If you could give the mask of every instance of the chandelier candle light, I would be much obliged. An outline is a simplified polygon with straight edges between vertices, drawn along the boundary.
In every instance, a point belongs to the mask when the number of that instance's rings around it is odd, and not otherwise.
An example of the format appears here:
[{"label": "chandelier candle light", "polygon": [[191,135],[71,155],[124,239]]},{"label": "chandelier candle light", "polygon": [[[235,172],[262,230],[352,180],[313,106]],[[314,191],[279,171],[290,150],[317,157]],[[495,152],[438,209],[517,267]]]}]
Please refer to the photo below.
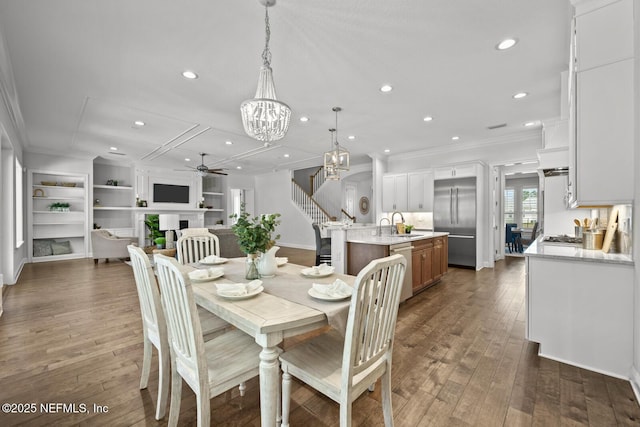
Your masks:
[{"label": "chandelier candle light", "polygon": [[271,59],[271,53],[269,49],[270,31],[268,8],[276,4],[276,0],[259,0],[265,7],[265,45],[262,55],[263,64],[260,69],[258,84],[254,99],[244,101],[241,105],[242,120],[245,132],[254,139],[264,142],[267,147],[271,142],[282,139],[287,132],[291,115],[291,110],[289,106],[277,100],[272,70],[270,65]]},{"label": "chandelier candle light", "polygon": [[[325,179],[334,180],[340,180],[340,171],[348,171],[350,166],[350,155],[347,150],[339,145],[337,132],[338,122],[338,114],[342,109],[339,107],[335,107],[331,110],[336,113],[336,126],[334,129],[330,129],[332,142],[332,150],[324,153],[324,161]],[[333,136],[335,132],[335,141],[334,143]]]}]

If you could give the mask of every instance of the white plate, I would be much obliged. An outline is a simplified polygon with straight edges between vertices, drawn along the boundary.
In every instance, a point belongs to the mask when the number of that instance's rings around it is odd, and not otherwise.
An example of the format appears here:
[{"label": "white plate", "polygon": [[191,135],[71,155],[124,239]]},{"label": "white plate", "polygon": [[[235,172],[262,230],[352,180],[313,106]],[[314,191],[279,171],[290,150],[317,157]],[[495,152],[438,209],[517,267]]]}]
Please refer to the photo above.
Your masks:
[{"label": "white plate", "polygon": [[328,301],[337,301],[346,299],[351,297],[351,295],[336,297],[325,294],[323,294],[317,291],[313,288],[308,289],[308,294],[313,298]]},{"label": "white plate", "polygon": [[241,300],[251,298],[259,294],[264,290],[264,286],[260,286],[260,287],[251,292],[244,295],[227,295],[221,294],[217,291],[217,295],[223,298],[231,300]]},{"label": "white plate", "polygon": [[278,267],[279,267],[288,263],[288,258],[286,257],[276,257],[276,262]]},{"label": "white plate", "polygon": [[206,262],[203,260],[198,261],[199,264],[206,265],[217,265],[225,263],[229,260],[225,258],[218,258],[216,261],[212,262]]},{"label": "white plate", "polygon": [[191,282],[194,283],[200,283],[212,281],[221,277],[224,275],[224,271],[220,271],[220,272],[210,276],[206,278],[193,278],[189,277]]},{"label": "white plate", "polygon": [[317,272],[319,273],[314,273],[314,270],[311,268],[306,268],[302,270],[301,269],[301,274],[306,277],[317,278],[327,277],[333,274],[334,273],[333,269],[322,271],[322,270]]}]

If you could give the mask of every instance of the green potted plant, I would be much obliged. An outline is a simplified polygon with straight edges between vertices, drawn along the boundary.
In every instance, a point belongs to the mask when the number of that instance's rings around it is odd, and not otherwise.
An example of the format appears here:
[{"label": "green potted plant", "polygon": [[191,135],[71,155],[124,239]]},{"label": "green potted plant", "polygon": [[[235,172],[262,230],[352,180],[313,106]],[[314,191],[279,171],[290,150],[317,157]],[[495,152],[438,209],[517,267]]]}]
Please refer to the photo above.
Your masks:
[{"label": "green potted plant", "polygon": [[164,233],[161,232],[159,228],[159,214],[152,214],[150,215],[146,215],[145,224],[149,230],[148,238],[149,238],[153,244],[157,238],[164,238]]},{"label": "green potted plant", "polygon": [[158,237],[154,239],[154,243],[155,242],[158,249],[164,249],[166,242],[166,238],[164,237]]},{"label": "green potted plant", "polygon": [[48,206],[50,211],[65,212],[69,212],[70,210],[70,204],[66,202],[54,202]]},{"label": "green potted plant", "polygon": [[405,224],[405,232],[406,234],[410,234],[412,230],[414,227],[414,226],[409,224]]},{"label": "green potted plant", "polygon": [[273,246],[280,235],[272,236],[276,226],[280,224],[279,213],[263,215],[251,218],[248,212],[245,211],[245,205],[241,204],[241,214],[234,214],[229,217],[236,222],[231,228],[238,239],[240,248],[247,256],[247,266],[246,277],[249,281],[260,277],[256,264],[256,259],[260,253],[264,253]]}]

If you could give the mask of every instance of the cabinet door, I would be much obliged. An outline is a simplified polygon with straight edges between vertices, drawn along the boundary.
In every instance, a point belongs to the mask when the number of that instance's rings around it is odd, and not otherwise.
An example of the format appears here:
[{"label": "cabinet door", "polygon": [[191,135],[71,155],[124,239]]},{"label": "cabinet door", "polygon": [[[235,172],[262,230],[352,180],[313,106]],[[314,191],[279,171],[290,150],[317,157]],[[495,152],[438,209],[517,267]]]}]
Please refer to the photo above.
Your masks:
[{"label": "cabinet door", "polygon": [[412,289],[414,293],[423,287],[423,276],[422,272],[423,268],[424,249],[414,249],[412,252]]},{"label": "cabinet door", "polygon": [[463,165],[455,166],[454,169],[454,175],[456,178],[469,177],[473,177],[477,175],[476,165],[471,164],[473,165]]},{"label": "cabinet door", "polygon": [[633,59],[599,67],[577,74],[577,107],[576,162],[576,180],[575,187],[577,203],[583,205],[594,205],[627,203],[633,200],[633,187],[634,177],[633,156],[628,154],[634,151],[633,83]]},{"label": "cabinet door", "polygon": [[384,175],[382,179],[382,210],[385,212],[391,212],[394,210],[395,200],[395,176],[391,175]]},{"label": "cabinet door", "polygon": [[424,174],[420,172],[416,173],[412,173],[408,174],[408,210],[411,212],[419,212],[424,211],[424,196],[425,192],[424,187],[425,180],[424,179]]},{"label": "cabinet door", "polygon": [[400,211],[407,211],[408,203],[407,174],[396,175],[395,184],[395,210]]},{"label": "cabinet door", "polygon": [[434,241],[432,267],[433,280],[439,280],[442,275],[442,249],[443,247],[441,238],[435,238]]},{"label": "cabinet door", "polygon": [[434,252],[434,248],[433,243],[429,242],[424,251],[423,266],[423,275],[422,277],[423,285],[426,286],[430,284],[434,281],[433,262]]},{"label": "cabinet door", "polygon": [[598,66],[633,57],[633,0],[621,0],[577,16],[576,17],[576,46],[577,50],[576,54],[578,71],[587,70]]},{"label": "cabinet door", "polygon": [[442,237],[442,243],[440,259],[441,259],[441,272],[444,276],[448,271],[448,238],[449,237],[446,236]]},{"label": "cabinet door", "polygon": [[454,169],[450,167],[446,167],[442,168],[438,168],[434,170],[434,175],[435,179],[447,179],[453,177],[454,177]]}]

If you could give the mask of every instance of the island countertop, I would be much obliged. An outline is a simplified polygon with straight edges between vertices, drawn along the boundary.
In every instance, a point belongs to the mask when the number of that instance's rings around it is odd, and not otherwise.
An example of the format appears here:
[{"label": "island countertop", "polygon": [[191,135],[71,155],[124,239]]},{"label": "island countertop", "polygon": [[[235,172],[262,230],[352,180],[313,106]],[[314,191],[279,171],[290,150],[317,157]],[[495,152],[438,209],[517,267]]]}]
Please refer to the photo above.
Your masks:
[{"label": "island countertop", "polygon": [[352,236],[347,235],[347,242],[352,243],[379,245],[395,245],[400,243],[416,241],[417,240],[428,239],[445,236],[449,234],[448,232],[426,232],[422,231],[418,233],[414,232],[409,234],[397,235],[384,235],[380,236],[374,235],[367,235],[360,233],[356,236],[350,237]]},{"label": "island countertop", "polygon": [[553,258],[579,261],[594,262],[599,262],[632,265],[634,264],[632,256],[628,254],[614,253],[605,253],[600,250],[594,250],[582,249],[581,245],[562,244],[564,245],[552,244],[547,244],[541,241],[541,238],[537,238],[527,249],[524,253],[525,256]]}]

